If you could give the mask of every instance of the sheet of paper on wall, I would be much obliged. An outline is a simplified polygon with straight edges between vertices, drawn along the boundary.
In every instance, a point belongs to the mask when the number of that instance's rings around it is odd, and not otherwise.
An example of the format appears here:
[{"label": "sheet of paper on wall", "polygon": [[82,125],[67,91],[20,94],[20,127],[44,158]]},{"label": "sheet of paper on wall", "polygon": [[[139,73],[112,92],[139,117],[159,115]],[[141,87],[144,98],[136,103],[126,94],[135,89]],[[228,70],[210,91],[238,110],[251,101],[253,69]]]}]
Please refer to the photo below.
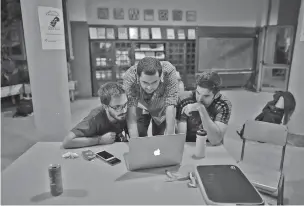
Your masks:
[{"label": "sheet of paper on wall", "polygon": [[188,29],[188,39],[196,39],[196,35],[195,32],[196,34],[195,29]]},{"label": "sheet of paper on wall", "polygon": [[175,39],[175,36],[174,29],[167,29],[167,39]]},{"label": "sheet of paper on wall", "polygon": [[184,29],[178,29],[178,39],[185,39],[185,33]]},{"label": "sheet of paper on wall", "polygon": [[141,39],[150,39],[149,28],[140,28],[140,35]]},{"label": "sheet of paper on wall", "polygon": [[64,24],[63,19],[64,21],[62,9],[42,6],[38,6],[38,16],[40,28],[42,47],[43,50],[64,50],[65,48],[65,39]]},{"label": "sheet of paper on wall", "polygon": [[162,37],[161,33],[161,29],[159,28],[151,28],[152,35],[152,39],[161,39]]},{"label": "sheet of paper on wall", "polygon": [[107,39],[115,39],[115,37],[114,28],[106,28],[106,33]]},{"label": "sheet of paper on wall", "polygon": [[118,29],[118,38],[121,39],[128,39],[128,35],[127,28],[121,28],[123,27],[119,28]]},{"label": "sheet of paper on wall", "polygon": [[94,28],[90,27],[89,29],[90,39],[97,39],[97,28]]},{"label": "sheet of paper on wall", "polygon": [[129,30],[130,39],[138,39],[138,28],[134,27],[130,27]]},{"label": "sheet of paper on wall", "polygon": [[97,38],[100,39],[105,39],[106,35],[105,28],[97,28]]}]

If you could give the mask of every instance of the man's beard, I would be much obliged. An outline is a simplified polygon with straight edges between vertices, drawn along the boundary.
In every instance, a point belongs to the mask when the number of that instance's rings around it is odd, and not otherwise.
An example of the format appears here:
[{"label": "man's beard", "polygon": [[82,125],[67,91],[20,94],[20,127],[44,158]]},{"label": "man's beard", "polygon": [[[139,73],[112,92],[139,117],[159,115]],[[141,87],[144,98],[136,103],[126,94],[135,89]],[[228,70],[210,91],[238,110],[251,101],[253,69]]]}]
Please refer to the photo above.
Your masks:
[{"label": "man's beard", "polygon": [[[110,110],[109,113],[109,114],[115,121],[120,122],[125,121],[125,114],[121,114],[117,116],[118,115],[113,114]],[[124,118],[123,119],[119,119],[117,118],[121,117],[124,116]]]}]

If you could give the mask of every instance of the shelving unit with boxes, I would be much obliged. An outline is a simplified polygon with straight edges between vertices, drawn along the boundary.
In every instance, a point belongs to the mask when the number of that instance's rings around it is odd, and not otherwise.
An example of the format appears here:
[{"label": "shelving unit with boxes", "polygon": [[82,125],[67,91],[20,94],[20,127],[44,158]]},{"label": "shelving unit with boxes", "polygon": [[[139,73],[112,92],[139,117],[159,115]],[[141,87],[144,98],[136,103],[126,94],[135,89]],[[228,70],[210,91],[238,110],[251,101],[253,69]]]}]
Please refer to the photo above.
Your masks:
[{"label": "shelving unit with boxes", "polygon": [[172,63],[180,73],[181,76],[186,88],[192,88],[192,80],[195,76],[196,27],[183,27],[161,26],[157,27],[153,26],[99,26],[90,26],[89,30],[90,34],[90,42],[91,62],[93,82],[93,95],[96,96],[99,86],[109,81],[115,81],[122,82],[123,75],[127,69],[133,65],[138,63],[140,59],[149,56],[155,57],[161,61],[168,61]]}]

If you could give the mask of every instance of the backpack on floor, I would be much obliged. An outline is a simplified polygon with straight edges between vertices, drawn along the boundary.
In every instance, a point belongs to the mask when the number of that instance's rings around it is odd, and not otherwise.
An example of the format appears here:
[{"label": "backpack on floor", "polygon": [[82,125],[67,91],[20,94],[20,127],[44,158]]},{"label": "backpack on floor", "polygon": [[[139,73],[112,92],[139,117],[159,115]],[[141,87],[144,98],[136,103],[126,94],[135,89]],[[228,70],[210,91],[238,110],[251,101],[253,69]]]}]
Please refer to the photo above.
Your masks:
[{"label": "backpack on floor", "polygon": [[21,99],[18,104],[16,110],[15,115],[14,113],[13,117],[25,117],[33,113],[33,108],[32,99]]}]

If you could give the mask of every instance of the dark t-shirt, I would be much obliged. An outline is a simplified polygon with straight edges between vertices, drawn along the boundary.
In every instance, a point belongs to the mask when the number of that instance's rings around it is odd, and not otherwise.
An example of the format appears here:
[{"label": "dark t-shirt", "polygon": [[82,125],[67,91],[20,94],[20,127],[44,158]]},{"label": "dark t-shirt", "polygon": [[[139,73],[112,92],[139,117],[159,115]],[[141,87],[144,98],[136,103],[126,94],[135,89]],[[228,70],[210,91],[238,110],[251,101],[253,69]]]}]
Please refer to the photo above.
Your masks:
[{"label": "dark t-shirt", "polygon": [[76,136],[81,137],[95,137],[103,135],[109,132],[114,132],[118,135],[116,135],[116,140],[114,141],[123,141],[121,135],[123,131],[127,133],[127,130],[126,121],[121,121],[114,123],[110,122],[108,118],[105,110],[103,106],[101,106],[91,111],[87,117],[86,117],[78,124],[71,130]]},{"label": "dark t-shirt", "polygon": [[[203,127],[199,112],[198,111],[194,111],[190,113],[190,116],[188,116],[184,113],[181,112],[182,110],[186,105],[196,103],[196,95],[195,91],[185,91],[180,93],[179,98],[177,109],[176,119],[180,121],[186,121],[187,123],[187,134],[186,141],[191,142],[195,142],[196,140],[196,134],[197,130],[202,129],[203,129]],[[212,103],[206,109],[212,121],[218,121],[227,124],[230,118],[231,112],[231,108],[232,106],[230,101],[223,95],[219,93],[218,93]]]}]

